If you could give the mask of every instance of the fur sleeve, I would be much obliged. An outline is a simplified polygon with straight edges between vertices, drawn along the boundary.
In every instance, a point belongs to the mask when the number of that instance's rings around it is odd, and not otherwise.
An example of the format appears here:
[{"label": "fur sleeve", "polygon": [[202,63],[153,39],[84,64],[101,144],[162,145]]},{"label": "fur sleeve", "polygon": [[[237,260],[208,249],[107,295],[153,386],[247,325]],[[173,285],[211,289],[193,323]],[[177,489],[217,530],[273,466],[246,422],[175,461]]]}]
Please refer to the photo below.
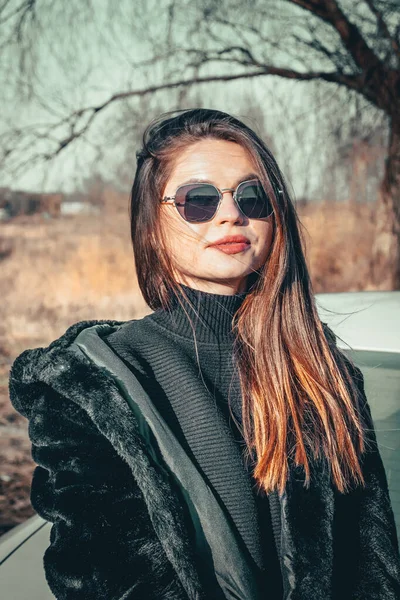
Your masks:
[{"label": "fur sleeve", "polygon": [[360,459],[366,487],[359,486],[348,493],[337,495],[335,520],[336,566],[341,576],[336,578],[337,584],[343,586],[334,597],[352,600],[367,598],[371,600],[397,600],[400,596],[400,555],[394,515],[389,494],[387,477],[379,449],[370,408],[364,389],[364,378],[360,369],[350,364],[346,356],[346,361],[359,391],[360,411],[366,434],[366,450]]},{"label": "fur sleeve", "polygon": [[[87,414],[79,407],[54,391],[49,385],[36,383],[30,393],[25,386],[24,392],[29,398],[29,435],[32,445],[32,456],[37,465],[34,471],[31,486],[31,503],[36,512],[45,519],[53,523],[50,536],[50,544],[46,550],[43,559],[46,578],[50,589],[58,600],[98,600],[103,597],[109,600],[157,600],[183,600],[188,598],[154,531],[143,496],[127,465],[118,455],[109,441],[101,435]],[[17,393],[17,387],[10,384],[11,402],[23,411],[24,399]]]}]

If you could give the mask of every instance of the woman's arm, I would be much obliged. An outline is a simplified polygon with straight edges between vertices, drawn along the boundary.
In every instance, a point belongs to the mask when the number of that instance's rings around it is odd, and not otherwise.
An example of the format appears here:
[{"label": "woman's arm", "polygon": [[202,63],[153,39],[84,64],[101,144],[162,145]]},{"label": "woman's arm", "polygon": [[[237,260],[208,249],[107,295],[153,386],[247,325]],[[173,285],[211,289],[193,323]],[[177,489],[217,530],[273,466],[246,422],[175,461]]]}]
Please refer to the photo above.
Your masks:
[{"label": "woman's arm", "polygon": [[[109,600],[183,600],[188,598],[153,528],[142,493],[128,466],[119,456],[109,441],[99,433],[89,416],[79,407],[44,384],[35,384],[35,393],[29,395],[29,435],[32,445],[32,457],[38,466],[34,470],[31,487],[31,503],[37,514],[52,523],[50,542],[43,559],[46,578],[50,589],[58,600],[98,600],[102,598]],[[10,379],[10,396],[14,405],[23,414],[23,398],[17,396]]]},{"label": "woman's arm", "polygon": [[365,426],[367,441],[367,450],[361,458],[362,470],[365,480],[365,487],[359,487],[346,494],[337,494],[335,521],[337,525],[337,530],[334,535],[337,545],[335,554],[338,570],[337,582],[341,589],[335,598],[357,600],[363,598],[370,600],[398,600],[400,596],[400,555],[394,515],[389,494],[387,478],[377,442],[375,430],[370,408],[364,389],[364,378],[360,368],[349,366],[360,393],[361,404],[360,410]]}]

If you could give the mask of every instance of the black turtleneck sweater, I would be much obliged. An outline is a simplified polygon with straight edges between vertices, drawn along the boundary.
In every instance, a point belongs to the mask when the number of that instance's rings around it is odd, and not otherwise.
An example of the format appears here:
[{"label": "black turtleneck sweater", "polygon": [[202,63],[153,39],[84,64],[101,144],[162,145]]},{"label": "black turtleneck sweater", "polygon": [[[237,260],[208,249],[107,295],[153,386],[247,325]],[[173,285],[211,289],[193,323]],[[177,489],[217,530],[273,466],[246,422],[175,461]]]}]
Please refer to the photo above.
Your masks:
[{"label": "black turtleneck sweater", "polygon": [[217,496],[242,541],[243,549],[258,568],[271,599],[282,598],[280,569],[271,524],[270,506],[266,494],[257,494],[251,468],[244,459],[245,442],[229,413],[228,398],[236,419],[241,423],[241,396],[239,379],[233,356],[232,317],[246,296],[246,292],[233,295],[214,294],[197,290],[181,284],[189,299],[189,304],[182,296],[182,301],[192,320],[194,331],[183,309],[173,296],[170,309],[159,309],[141,319],[129,321],[117,331],[104,338],[114,351],[134,373],[165,420]]}]

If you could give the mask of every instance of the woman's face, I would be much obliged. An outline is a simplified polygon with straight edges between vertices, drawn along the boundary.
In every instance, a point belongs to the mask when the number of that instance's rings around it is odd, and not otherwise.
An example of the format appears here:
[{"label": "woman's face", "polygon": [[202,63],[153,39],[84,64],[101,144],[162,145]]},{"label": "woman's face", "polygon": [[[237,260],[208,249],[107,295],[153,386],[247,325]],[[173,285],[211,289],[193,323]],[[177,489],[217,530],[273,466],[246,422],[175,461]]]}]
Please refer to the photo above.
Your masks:
[{"label": "woman's face", "polygon": [[[223,198],[216,214],[212,220],[204,223],[188,223],[180,215],[173,204],[161,204],[161,219],[167,241],[167,253],[172,257],[176,272],[175,280],[192,288],[211,293],[227,295],[245,291],[248,275],[265,263],[271,246],[273,230],[272,216],[259,219],[250,219],[241,213],[233,199],[233,192],[223,192]],[[204,139],[189,146],[180,154],[161,196],[174,196],[177,187],[192,178],[200,179],[213,184],[220,189],[235,188],[242,180],[253,179],[258,176],[250,157],[242,146],[236,143],[224,140]],[[230,235],[242,235],[248,238],[250,242],[242,252],[230,254],[210,245],[221,238]]]}]

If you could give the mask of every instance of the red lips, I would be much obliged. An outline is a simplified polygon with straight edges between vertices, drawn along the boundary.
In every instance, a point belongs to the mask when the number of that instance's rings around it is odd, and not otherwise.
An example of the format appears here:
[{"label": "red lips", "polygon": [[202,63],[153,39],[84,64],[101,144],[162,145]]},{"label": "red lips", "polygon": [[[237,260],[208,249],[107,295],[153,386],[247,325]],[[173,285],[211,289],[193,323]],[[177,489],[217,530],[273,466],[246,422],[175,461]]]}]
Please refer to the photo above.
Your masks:
[{"label": "red lips", "polygon": [[233,243],[245,243],[250,244],[250,240],[246,237],[242,235],[235,235],[231,236],[226,236],[210,244],[210,246]]}]

